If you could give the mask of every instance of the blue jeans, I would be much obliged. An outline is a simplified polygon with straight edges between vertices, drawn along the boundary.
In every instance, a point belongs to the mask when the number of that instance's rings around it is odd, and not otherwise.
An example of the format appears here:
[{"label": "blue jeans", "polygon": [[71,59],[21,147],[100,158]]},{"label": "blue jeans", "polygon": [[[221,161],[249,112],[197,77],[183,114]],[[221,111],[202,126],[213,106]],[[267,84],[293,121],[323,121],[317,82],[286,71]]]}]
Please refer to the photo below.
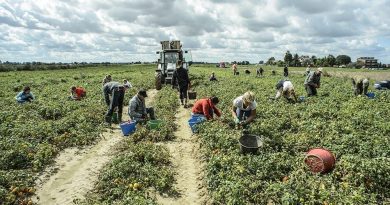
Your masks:
[{"label": "blue jeans", "polygon": [[238,108],[236,110],[236,114],[238,118],[240,121],[243,120],[244,120],[250,117],[251,113],[251,110],[247,111],[244,111]]}]

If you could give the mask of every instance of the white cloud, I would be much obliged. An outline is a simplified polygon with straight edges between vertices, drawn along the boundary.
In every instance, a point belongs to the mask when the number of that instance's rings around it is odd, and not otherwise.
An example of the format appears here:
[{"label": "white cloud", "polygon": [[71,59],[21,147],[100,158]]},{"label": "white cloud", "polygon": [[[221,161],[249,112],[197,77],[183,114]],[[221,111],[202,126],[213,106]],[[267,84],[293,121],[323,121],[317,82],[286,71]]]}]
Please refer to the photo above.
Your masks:
[{"label": "white cloud", "polygon": [[389,47],[390,41],[389,17],[390,1],[386,0],[371,1],[367,0],[341,0],[337,1],[305,0],[286,1],[282,0],[187,0],[183,1],[175,0],[154,1],[150,0],[60,0],[56,1],[42,0],[0,0],[0,60],[5,61],[105,61],[147,61],[156,60],[155,51],[160,48],[159,40],[180,39],[183,43],[183,47],[192,50],[194,61],[219,61],[248,60],[255,63],[273,56],[281,60],[287,49],[294,53],[319,56],[346,54],[354,58],[361,56],[371,56],[378,57],[380,61],[390,63]]}]

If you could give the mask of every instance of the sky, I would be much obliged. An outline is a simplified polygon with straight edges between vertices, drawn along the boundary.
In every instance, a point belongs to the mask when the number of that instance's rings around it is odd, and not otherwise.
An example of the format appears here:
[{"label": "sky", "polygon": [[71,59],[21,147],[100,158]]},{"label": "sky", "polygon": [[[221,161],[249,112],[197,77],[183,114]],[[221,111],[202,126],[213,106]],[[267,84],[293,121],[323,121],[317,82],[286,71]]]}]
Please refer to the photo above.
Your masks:
[{"label": "sky", "polygon": [[47,62],[113,62],[156,61],[158,57],[155,52],[161,48],[160,40],[181,40],[184,49],[190,51],[193,61],[215,62],[226,61],[248,61],[255,63],[273,57],[282,60],[287,50],[294,54],[322,57],[329,55],[349,55],[355,62],[357,57],[365,56],[374,57],[383,63],[390,63],[390,0],[229,0],[0,0],[0,60],[16,62],[32,61]]}]

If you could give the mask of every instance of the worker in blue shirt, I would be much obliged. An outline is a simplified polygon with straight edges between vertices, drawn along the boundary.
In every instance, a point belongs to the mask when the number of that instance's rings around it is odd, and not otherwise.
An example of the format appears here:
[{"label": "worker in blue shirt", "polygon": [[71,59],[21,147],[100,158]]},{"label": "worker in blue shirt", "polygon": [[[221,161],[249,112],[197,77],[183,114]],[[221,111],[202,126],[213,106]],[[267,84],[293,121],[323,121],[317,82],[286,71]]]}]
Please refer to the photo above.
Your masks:
[{"label": "worker in blue shirt", "polygon": [[19,92],[17,96],[15,98],[19,104],[20,103],[31,102],[35,99],[35,97],[31,91],[30,92],[30,88],[29,86],[25,86],[23,90],[24,91]]}]

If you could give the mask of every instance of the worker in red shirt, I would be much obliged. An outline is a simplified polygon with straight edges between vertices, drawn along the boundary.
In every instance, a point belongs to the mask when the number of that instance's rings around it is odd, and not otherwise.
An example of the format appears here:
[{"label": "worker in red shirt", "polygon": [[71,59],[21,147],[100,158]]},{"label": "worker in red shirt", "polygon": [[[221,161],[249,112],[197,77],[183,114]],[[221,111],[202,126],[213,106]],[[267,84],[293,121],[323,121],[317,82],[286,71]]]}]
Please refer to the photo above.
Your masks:
[{"label": "worker in red shirt", "polygon": [[71,94],[70,99],[75,100],[81,100],[81,98],[86,97],[86,91],[85,89],[81,87],[77,87],[73,86],[71,89]]},{"label": "worker in red shirt", "polygon": [[213,115],[214,113],[219,117],[221,116],[221,112],[216,108],[216,106],[219,102],[219,99],[216,97],[214,96],[212,97],[198,100],[194,105],[192,109],[192,116],[198,116],[202,117],[207,118],[207,120],[213,119]]}]

